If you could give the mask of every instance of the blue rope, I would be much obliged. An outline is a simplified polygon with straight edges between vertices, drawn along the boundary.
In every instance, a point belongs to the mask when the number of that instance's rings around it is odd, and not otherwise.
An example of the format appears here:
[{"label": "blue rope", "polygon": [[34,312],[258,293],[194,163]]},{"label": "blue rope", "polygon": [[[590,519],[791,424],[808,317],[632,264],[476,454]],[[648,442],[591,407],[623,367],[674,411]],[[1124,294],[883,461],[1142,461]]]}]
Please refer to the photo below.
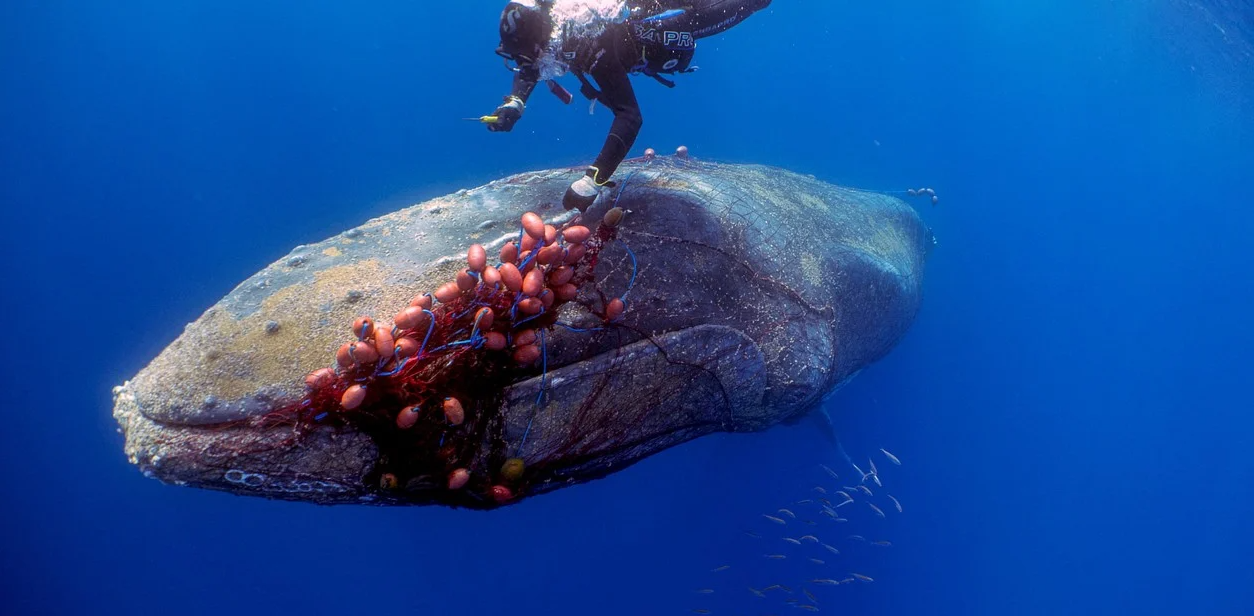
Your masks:
[{"label": "blue rope", "polygon": [[578,333],[588,333],[601,331],[605,328],[597,328],[585,329],[577,328],[573,326],[560,322],[556,322],[555,325],[562,327],[570,331]]},{"label": "blue rope", "polygon": [[627,296],[633,288],[638,270],[636,257],[634,253],[628,245],[619,238],[619,243],[624,247],[631,259],[632,263],[632,274],[625,292],[619,298],[625,302]]},{"label": "blue rope", "polygon": [[388,377],[393,376],[403,370],[412,358],[413,357],[407,357],[399,364],[392,370],[376,374],[376,376],[383,377]]},{"label": "blue rope", "polygon": [[634,176],[635,174],[639,172],[641,168],[637,168],[630,173],[624,180],[616,194],[612,207],[616,207],[619,200],[627,185]]},{"label": "blue rope", "polygon": [[[545,391],[545,383],[547,375],[547,350],[544,330],[539,330],[542,356],[542,366],[541,385],[534,404],[538,407],[541,403]],[[539,410],[537,407],[533,412],[521,441],[515,453],[515,457],[520,456],[523,448],[527,440],[531,427]]]},{"label": "blue rope", "polygon": [[526,318],[522,320],[515,323],[515,327],[519,326],[527,322],[537,318],[545,314],[546,310],[543,308],[541,308],[541,311],[535,315]]},{"label": "blue rope", "polygon": [[434,314],[429,310],[423,308],[423,312],[429,317],[429,326],[428,330],[417,355],[420,356],[424,354],[430,337],[433,331],[435,318]]}]

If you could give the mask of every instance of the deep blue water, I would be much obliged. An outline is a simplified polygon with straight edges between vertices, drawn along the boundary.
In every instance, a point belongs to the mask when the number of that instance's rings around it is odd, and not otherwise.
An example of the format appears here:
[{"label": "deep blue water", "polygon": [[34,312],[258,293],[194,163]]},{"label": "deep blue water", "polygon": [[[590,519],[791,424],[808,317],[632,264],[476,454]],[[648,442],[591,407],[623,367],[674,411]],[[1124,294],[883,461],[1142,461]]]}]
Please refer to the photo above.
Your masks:
[{"label": "deep blue water", "polygon": [[[795,613],[795,609],[750,595],[744,588],[806,579],[804,563],[763,561],[746,528],[773,532],[760,516],[803,497],[840,458],[815,423],[700,439],[603,480],[491,512],[308,506],[163,486],[127,465],[110,411],[110,388],[132,375],[236,283],[287,252],[404,205],[522,170],[587,163],[603,140],[609,114],[562,106],[540,92],[513,134],[497,136],[459,119],[491,111],[510,78],[493,54],[499,6],[488,2],[74,2],[11,0],[0,5],[0,189],[5,322],[9,323],[0,440],[0,610],[7,614],[438,613],[584,614]],[[845,447],[858,459],[885,446],[905,461],[899,469],[878,461],[906,513],[884,520],[850,520],[850,531],[893,541],[891,549],[847,549],[837,569],[873,575],[875,583],[817,590],[823,614],[1254,614],[1254,493],[1250,241],[1254,234],[1254,11],[1240,1],[848,2],[777,0],[770,9],[699,47],[698,71],[672,90],[638,79],[646,123],[636,151],[687,144],[697,157],[778,165],[847,185],[881,189],[935,186],[941,206],[919,206],[940,241],[928,266],[924,307],[901,345],[828,404]]]}]

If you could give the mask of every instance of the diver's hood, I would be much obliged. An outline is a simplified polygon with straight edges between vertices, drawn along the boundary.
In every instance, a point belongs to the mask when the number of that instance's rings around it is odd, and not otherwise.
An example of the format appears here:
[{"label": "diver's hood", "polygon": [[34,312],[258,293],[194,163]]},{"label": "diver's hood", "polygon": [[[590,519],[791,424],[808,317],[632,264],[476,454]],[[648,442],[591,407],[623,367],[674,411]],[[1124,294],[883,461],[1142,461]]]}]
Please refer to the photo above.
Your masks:
[{"label": "diver's hood", "polygon": [[547,9],[547,4],[539,5],[534,2],[524,2],[514,1],[506,5],[500,17],[500,37],[501,43],[497,53],[508,56],[518,61],[530,60],[534,62],[551,38],[554,26]]}]

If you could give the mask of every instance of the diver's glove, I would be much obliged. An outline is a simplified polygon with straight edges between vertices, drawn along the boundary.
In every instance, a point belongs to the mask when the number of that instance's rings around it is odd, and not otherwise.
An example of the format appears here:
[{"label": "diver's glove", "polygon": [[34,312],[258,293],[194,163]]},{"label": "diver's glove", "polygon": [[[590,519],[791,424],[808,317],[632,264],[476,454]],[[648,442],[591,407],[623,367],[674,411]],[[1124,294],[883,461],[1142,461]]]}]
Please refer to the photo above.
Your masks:
[{"label": "diver's glove", "polygon": [[506,97],[505,103],[497,108],[493,113],[497,118],[496,122],[487,124],[488,130],[494,132],[507,132],[511,131],[515,123],[520,119],[525,108],[525,104],[520,98],[511,95]]},{"label": "diver's glove", "polygon": [[566,210],[577,209],[582,213],[594,203],[599,193],[599,188],[593,175],[584,175],[570,185],[563,198],[563,205]]}]

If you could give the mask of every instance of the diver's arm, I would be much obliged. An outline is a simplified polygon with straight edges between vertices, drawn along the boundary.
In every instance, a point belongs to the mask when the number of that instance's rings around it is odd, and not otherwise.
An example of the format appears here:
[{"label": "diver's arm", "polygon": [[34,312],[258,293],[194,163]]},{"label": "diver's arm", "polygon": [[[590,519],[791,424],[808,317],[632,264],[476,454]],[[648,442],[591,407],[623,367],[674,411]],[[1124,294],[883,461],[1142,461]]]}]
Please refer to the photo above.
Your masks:
[{"label": "diver's arm", "polygon": [[511,94],[507,96],[504,103],[495,110],[493,114],[499,119],[495,122],[486,125],[491,132],[508,132],[521,117],[525,109],[525,104],[535,87],[539,76],[536,70],[522,69],[515,72],[512,85]]},{"label": "diver's arm", "polygon": [[514,73],[511,96],[518,98],[525,103],[529,98],[538,82],[538,72],[533,70],[522,69]]}]

